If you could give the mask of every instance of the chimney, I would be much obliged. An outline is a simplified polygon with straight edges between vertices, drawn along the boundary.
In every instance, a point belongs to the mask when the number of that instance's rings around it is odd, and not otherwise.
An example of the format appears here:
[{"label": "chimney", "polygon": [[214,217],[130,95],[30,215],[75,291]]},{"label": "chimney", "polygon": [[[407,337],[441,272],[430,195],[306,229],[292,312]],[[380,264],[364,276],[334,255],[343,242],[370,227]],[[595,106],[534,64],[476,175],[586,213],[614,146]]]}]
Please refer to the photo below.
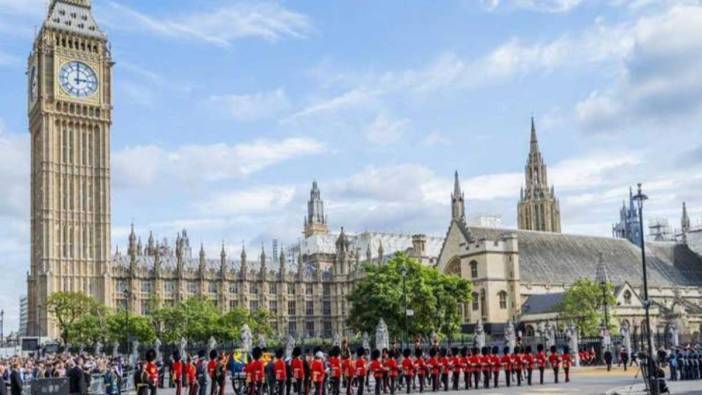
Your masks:
[{"label": "chimney", "polygon": [[426,256],[425,250],[426,244],[426,235],[422,234],[416,234],[412,236],[412,244],[414,252],[417,256],[418,257],[422,257]]}]

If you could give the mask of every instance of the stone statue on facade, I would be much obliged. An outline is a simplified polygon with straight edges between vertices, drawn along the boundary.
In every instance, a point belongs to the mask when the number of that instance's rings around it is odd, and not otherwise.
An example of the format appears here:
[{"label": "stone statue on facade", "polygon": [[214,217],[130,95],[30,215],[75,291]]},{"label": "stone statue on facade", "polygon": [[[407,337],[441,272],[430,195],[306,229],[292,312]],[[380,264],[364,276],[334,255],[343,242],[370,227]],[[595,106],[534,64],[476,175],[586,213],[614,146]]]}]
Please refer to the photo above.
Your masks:
[{"label": "stone statue on facade", "polygon": [[620,334],[622,338],[622,346],[630,357],[630,359],[634,357],[632,353],[631,334],[631,330],[628,321],[624,321],[620,328]]},{"label": "stone statue on facade", "polygon": [[130,364],[133,368],[134,367],[136,366],[139,359],[139,341],[135,339],[135,340],[132,341],[132,353],[130,356]]},{"label": "stone statue on facade", "polygon": [[183,337],[181,337],[179,345],[179,353],[182,359],[185,360],[187,359],[187,354],[186,350],[188,341]]},{"label": "stone statue on facade", "polygon": [[264,335],[263,334],[259,334],[258,337],[258,347],[262,349],[267,347],[267,343]]},{"label": "stone statue on facade", "polygon": [[478,348],[480,350],[485,346],[486,340],[482,319],[479,319],[477,323],[476,322],[474,337],[474,346]]},{"label": "stone statue on facade", "polygon": [[611,346],[611,336],[608,328],[603,324],[601,327],[600,331],[601,341],[602,350],[609,350]]},{"label": "stone statue on facade", "polygon": [[565,335],[568,341],[568,346],[570,350],[571,354],[574,358],[574,366],[579,367],[580,365],[580,360],[578,351],[579,349],[579,341],[578,332],[577,328],[572,321],[567,327],[565,331]]},{"label": "stone statue on facade", "polygon": [[112,355],[113,360],[119,356],[119,343],[118,341],[115,341],[113,342]]},{"label": "stone statue on facade", "polygon": [[364,332],[362,336],[362,346],[366,351],[370,350],[370,345],[369,334],[366,332]]},{"label": "stone statue on facade", "polygon": [[241,347],[246,353],[250,353],[252,349],[252,342],[253,340],[250,328],[246,323],[241,327],[240,332]]},{"label": "stone statue on facade", "polygon": [[671,322],[669,326],[668,327],[668,333],[670,337],[671,344],[673,348],[677,348],[679,345],[679,332],[677,326],[675,322]]},{"label": "stone statue on facade", "polygon": [[432,331],[431,336],[431,342],[433,347],[438,347],[440,341],[438,333],[437,333],[434,331]]},{"label": "stone statue on facade", "polygon": [[211,351],[216,349],[217,343],[215,339],[211,336],[208,341],[208,353]]},{"label": "stone statue on facade", "polygon": [[507,323],[505,327],[505,341],[506,345],[509,349],[510,354],[514,352],[514,349],[516,345],[516,336],[515,332],[514,325],[511,319],[507,322]]},{"label": "stone statue on facade", "polygon": [[376,328],[375,345],[377,350],[389,349],[389,335],[387,326],[384,320],[381,318]]},{"label": "stone statue on facade", "polygon": [[94,346],[94,352],[96,356],[101,356],[102,354],[102,350],[103,346],[101,342],[99,341],[97,341]]},{"label": "stone statue on facade", "polygon": [[85,346],[82,342],[79,347],[79,351],[78,354],[80,355],[84,354],[85,348]]},{"label": "stone statue on facade", "polygon": [[540,322],[536,327],[534,332],[535,337],[543,339],[545,336],[545,326],[544,322]]},{"label": "stone statue on facade", "polygon": [[156,352],[156,361],[160,361],[162,360],[161,349],[162,343],[158,337],[155,341],[154,346],[154,348]]},{"label": "stone statue on facade", "polygon": [[544,327],[544,334],[543,334],[545,346],[548,350],[551,347],[555,345],[555,330],[550,322],[546,322],[546,323]]},{"label": "stone statue on facade", "polygon": [[292,357],[292,353],[295,346],[295,339],[290,335],[288,335],[286,340],[285,347],[285,355],[286,359],[290,359]]},{"label": "stone statue on facade", "polygon": [[334,346],[341,347],[341,337],[339,333],[336,333],[334,336],[332,345]]}]

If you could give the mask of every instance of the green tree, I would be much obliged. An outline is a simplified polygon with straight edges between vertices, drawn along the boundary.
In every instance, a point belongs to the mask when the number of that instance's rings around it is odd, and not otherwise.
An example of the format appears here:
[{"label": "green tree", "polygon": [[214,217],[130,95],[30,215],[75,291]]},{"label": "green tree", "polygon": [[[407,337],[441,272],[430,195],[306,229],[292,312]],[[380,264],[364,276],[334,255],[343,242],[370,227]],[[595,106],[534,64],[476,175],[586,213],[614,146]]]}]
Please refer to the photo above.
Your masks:
[{"label": "green tree", "polygon": [[127,315],[125,310],[121,309],[116,312],[108,316],[106,320],[107,338],[112,341],[123,341],[128,333],[131,338],[136,339],[143,343],[150,343],[156,340],[156,332],[152,320],[148,317],[129,314],[127,327]]},{"label": "green tree", "polygon": [[[570,287],[566,291],[562,301],[555,310],[560,313],[561,320],[574,322],[582,334],[586,336],[599,336],[600,324],[604,321],[603,302],[606,298],[608,306],[614,306],[616,301],[611,283],[607,283],[603,293],[603,288],[599,283],[587,278],[581,278]],[[609,319],[609,325],[610,331],[615,329],[614,320]]]},{"label": "green tree", "polygon": [[185,336],[186,328],[186,318],[184,309],[179,305],[163,307],[152,312],[150,316],[155,331],[158,338],[167,343],[177,343],[181,338]]},{"label": "green tree", "polygon": [[[449,336],[457,332],[460,325],[459,305],[471,302],[471,283],[458,277],[446,275],[433,268],[426,266],[400,252],[384,265],[365,264],[364,268],[366,276],[360,280],[348,298],[351,305],[348,321],[349,326],[357,331],[373,333],[380,319],[384,319],[392,336],[401,337],[406,330],[409,336],[426,335],[434,331]],[[404,297],[408,308],[414,310],[414,315],[409,319],[405,328],[405,308]],[[405,292],[403,296],[403,279]]]},{"label": "green tree", "polygon": [[96,314],[86,314],[80,318],[71,325],[69,340],[71,343],[86,344],[93,344],[98,341],[104,341],[107,337],[107,329],[104,324],[104,318]]},{"label": "green tree", "polygon": [[72,335],[77,341],[86,335],[77,331],[84,330],[90,326],[87,321],[76,327],[75,324],[85,316],[92,315],[100,317],[105,315],[105,307],[100,304],[93,298],[83,293],[73,292],[55,292],[50,295],[46,304],[46,308],[50,315],[55,318],[64,344],[72,341]]}]

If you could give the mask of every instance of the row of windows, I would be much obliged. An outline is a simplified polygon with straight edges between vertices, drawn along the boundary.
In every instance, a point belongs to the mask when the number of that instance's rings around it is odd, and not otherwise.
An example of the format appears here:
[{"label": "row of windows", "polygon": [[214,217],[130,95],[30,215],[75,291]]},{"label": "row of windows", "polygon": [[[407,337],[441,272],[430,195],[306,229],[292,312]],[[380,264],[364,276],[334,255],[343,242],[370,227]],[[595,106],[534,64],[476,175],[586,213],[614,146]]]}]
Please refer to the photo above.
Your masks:
[{"label": "row of windows", "polygon": [[[60,247],[62,258],[80,258],[89,259],[94,256],[94,249],[96,245],[99,250],[100,247],[100,243],[95,244],[95,234],[90,227],[86,225],[82,226],[72,226],[64,225],[62,229],[59,239],[61,243]],[[82,245],[82,249],[75,248]]]},{"label": "row of windows", "polygon": [[[481,293],[473,292],[472,295],[472,311],[476,311],[480,310],[481,301],[484,306],[485,302],[485,291],[481,289]],[[503,290],[498,292],[499,305],[500,309],[507,309],[507,292]]]},{"label": "row of windows", "polygon": [[[61,38],[57,36],[55,39],[55,45],[73,49],[79,49],[83,51],[88,51],[94,53],[98,53],[99,48],[97,44],[91,43],[84,40],[68,38]],[[80,28],[84,28],[86,19],[83,19],[84,22],[78,22],[77,25]],[[66,20],[64,23],[69,26],[73,24],[71,20]],[[95,31],[95,27],[91,25],[87,28],[92,31]],[[54,18],[53,21],[59,23],[61,19],[57,18]]]},{"label": "row of windows", "polygon": [[[177,288],[176,281],[169,280],[163,282],[163,291],[166,293],[175,293]],[[150,280],[148,281],[141,281],[141,292],[150,293],[154,291],[154,282]],[[187,281],[187,291],[191,293],[197,293],[199,289],[198,282]],[[208,282],[207,289],[209,293],[218,293],[220,288],[218,282]],[[253,282],[249,284],[249,294],[260,294],[260,283]],[[229,293],[234,294],[239,293],[239,283],[235,282],[230,282],[228,286]],[[118,280],[116,288],[119,292],[124,292],[128,288],[126,280]],[[278,293],[278,283],[272,282],[268,284],[268,293],[274,295]],[[323,296],[331,296],[331,288],[329,284],[324,284],[323,289]],[[308,284],[305,284],[305,295],[313,295],[313,284]],[[296,295],[296,287],[288,285],[287,290],[288,295]]]}]

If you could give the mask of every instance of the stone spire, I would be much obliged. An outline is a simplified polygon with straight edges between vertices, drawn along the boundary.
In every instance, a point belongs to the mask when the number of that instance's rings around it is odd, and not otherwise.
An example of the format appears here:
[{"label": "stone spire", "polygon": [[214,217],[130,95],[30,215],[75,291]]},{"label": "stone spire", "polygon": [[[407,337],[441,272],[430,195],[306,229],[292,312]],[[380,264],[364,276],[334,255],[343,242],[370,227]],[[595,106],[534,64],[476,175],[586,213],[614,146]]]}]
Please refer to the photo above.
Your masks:
[{"label": "stone spire", "polygon": [[297,271],[297,276],[300,280],[304,278],[304,265],[302,252],[301,247],[299,251],[298,249],[297,264],[298,264]]},{"label": "stone spire", "polygon": [[242,247],[240,263],[240,277],[245,279],[248,272],[247,260],[247,256],[245,248],[245,244],[246,243],[242,242]]},{"label": "stone spire", "polygon": [[134,224],[132,223],[130,227],[131,227],[130,233],[129,236],[129,241],[128,252],[129,256],[134,257],[137,255],[137,251],[136,236],[134,228]]},{"label": "stone spire", "polygon": [[461,189],[460,185],[458,172],[456,171],[454,175],[454,187],[453,192],[451,196],[452,215],[452,219],[457,221],[464,222],[465,220],[465,210],[464,195]]},{"label": "stone spire", "polygon": [[310,198],[308,202],[308,212],[305,218],[304,236],[307,238],[313,235],[325,235],[329,233],[326,216],[324,212],[324,204],[321,198],[321,193],[316,180],[313,181],[310,193]]},{"label": "stone spire", "polygon": [[368,245],[366,252],[366,258],[368,263],[371,263],[372,259],[372,255],[371,248],[370,239]]},{"label": "stone spire", "polygon": [[157,242],[155,246],[154,255],[154,268],[153,266],[154,274],[157,278],[161,270],[160,248],[158,242]]},{"label": "stone spire", "polygon": [[606,284],[610,282],[606,265],[604,260],[604,256],[601,251],[598,255],[598,264],[597,264],[595,280],[596,280],[598,284]]},{"label": "stone spire", "polygon": [[688,241],[688,234],[690,230],[690,218],[689,218],[685,202],[683,202],[682,205],[681,229],[682,239],[682,243],[687,245]]},{"label": "stone spire", "polygon": [[262,277],[266,277],[265,276],[267,272],[266,263],[266,256],[264,247],[263,242],[261,246],[260,263],[260,273]]},{"label": "stone spire", "polygon": [[280,249],[279,264],[279,275],[281,279],[285,278],[286,269],[286,265],[284,249],[282,245],[281,245]]},{"label": "stone spire", "polygon": [[384,250],[382,242],[382,239],[379,239],[378,254],[379,260],[379,264],[381,264],[383,263],[384,255]]},{"label": "stone spire", "polygon": [[154,253],[154,240],[153,233],[151,230],[149,233],[149,237],[147,243],[147,255],[153,255]]},{"label": "stone spire", "polygon": [[137,239],[137,249],[136,253],[138,256],[143,255],[143,247],[142,242],[140,236]]},{"label": "stone spire", "polygon": [[539,148],[534,119],[532,116],[531,121],[530,148],[525,169],[525,186],[520,192],[520,199],[518,203],[518,229],[552,232],[560,233],[561,227],[559,202],[555,195],[555,189],[548,184],[547,168]]}]

